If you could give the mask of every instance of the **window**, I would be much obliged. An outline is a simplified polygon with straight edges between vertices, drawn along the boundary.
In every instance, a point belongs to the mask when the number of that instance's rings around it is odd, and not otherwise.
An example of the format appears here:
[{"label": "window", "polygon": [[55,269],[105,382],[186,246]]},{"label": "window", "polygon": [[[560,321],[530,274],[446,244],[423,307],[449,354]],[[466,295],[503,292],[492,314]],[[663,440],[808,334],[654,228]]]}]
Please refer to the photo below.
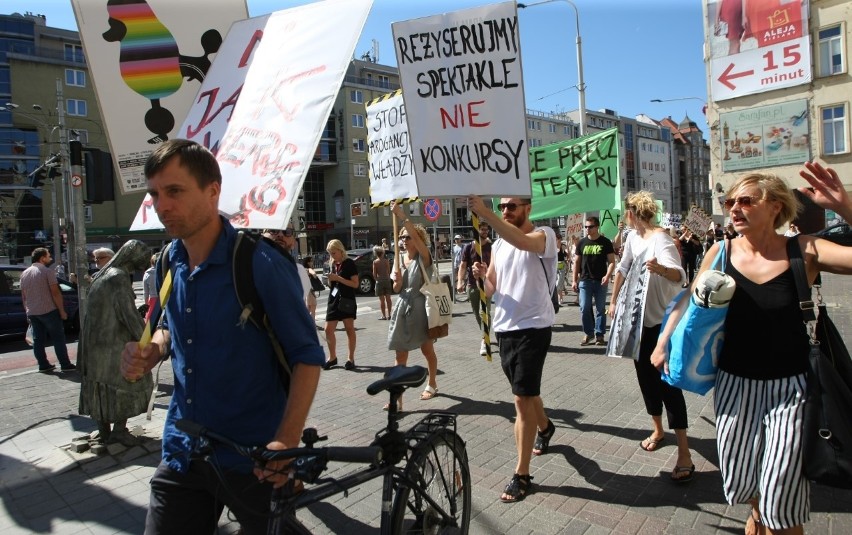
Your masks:
[{"label": "window", "polygon": [[567,136],[570,132],[570,128],[568,125],[564,125],[563,128],[563,134]]},{"label": "window", "polygon": [[86,75],[85,71],[74,69],[65,69],[65,84],[69,86],[86,87]]},{"label": "window", "polygon": [[408,204],[409,210],[409,215],[414,216],[419,215],[420,213],[420,203],[419,201],[415,201]]},{"label": "window", "polygon": [[363,103],[363,92],[360,90],[350,90],[350,101],[354,103]]},{"label": "window", "polygon": [[365,150],[365,143],[364,139],[353,138],[352,142],[353,146],[353,150],[356,152],[364,152]]},{"label": "window", "polygon": [[555,134],[557,130],[557,126],[554,124],[548,124],[548,129],[549,133],[554,134]]},{"label": "window", "polygon": [[352,114],[352,127],[360,128],[364,128],[364,116],[360,114]]},{"label": "window", "polygon": [[535,129],[535,121],[531,119],[528,119],[527,122],[527,128],[533,130],[531,129]]},{"label": "window", "polygon": [[841,30],[841,25],[820,30],[818,34],[819,38],[819,59],[818,76],[829,76],[843,72],[843,40]]},{"label": "window", "polygon": [[75,139],[79,141],[84,145],[87,145],[89,142],[89,136],[87,130],[74,128],[68,130],[70,135],[71,139]]},{"label": "window", "polygon": [[825,155],[839,154],[847,152],[847,128],[844,105],[833,106],[821,108],[822,152]]},{"label": "window", "polygon": [[83,49],[81,45],[69,44],[64,44],[64,59],[71,62],[84,63],[84,58]]},{"label": "window", "polygon": [[67,99],[66,102],[66,110],[68,115],[75,116],[87,116],[87,104],[85,100]]},{"label": "window", "polygon": [[390,81],[388,76],[386,75],[377,75],[379,87],[388,88],[390,87]]},{"label": "window", "polygon": [[362,163],[355,163],[353,164],[354,170],[354,176],[358,177],[362,177],[366,176],[366,164]]}]

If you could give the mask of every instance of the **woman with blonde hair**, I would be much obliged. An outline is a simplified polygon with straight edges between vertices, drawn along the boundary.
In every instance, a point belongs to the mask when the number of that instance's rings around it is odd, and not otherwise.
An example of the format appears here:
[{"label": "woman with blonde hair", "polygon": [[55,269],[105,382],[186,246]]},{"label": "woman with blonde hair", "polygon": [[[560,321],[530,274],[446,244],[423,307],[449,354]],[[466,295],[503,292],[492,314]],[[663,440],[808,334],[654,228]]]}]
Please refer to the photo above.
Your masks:
[{"label": "woman with blonde hair", "polygon": [[[773,174],[751,173],[740,177],[728,190],[724,204],[739,238],[732,240],[724,271],[736,280],[736,289],[729,305],[724,328],[725,341],[719,356],[714,398],[718,455],[725,497],[730,504],[749,503],[753,509],[746,522],[746,533],[801,534],[809,515],[808,483],[803,473],[802,436],[809,348],[809,339],[800,308],[797,288],[789,258],[799,253],[804,261],[809,285],[820,272],[852,274],[852,249],[809,235],[785,237],[777,231],[795,217],[800,205],[784,181]],[[852,203],[835,171],[810,161],[799,174],[813,187],[798,190],[822,208],[833,210],[846,220],[852,219]],[[681,299],[659,339],[652,360],[660,369],[667,366],[667,345],[671,332],[686,308],[687,299]],[[698,275],[711,267],[721,242],[709,248]]]},{"label": "woman with blonde hair", "polygon": [[349,353],[345,368],[347,370],[355,370],[355,358],[356,336],[354,325],[356,314],[355,290],[359,284],[358,269],[353,259],[347,257],[346,250],[340,240],[334,239],[328,242],[327,251],[330,255],[331,271],[328,276],[330,290],[327,307],[325,332],[327,344],[329,349],[329,357],[322,368],[327,370],[337,365],[335,330],[338,322],[342,320],[347,336]]},{"label": "woman with blonde hair", "polygon": [[[662,380],[659,372],[651,363],[651,354],[656,346],[666,306],[675,297],[686,277],[672,237],[655,223],[657,207],[652,193],[645,191],[628,194],[625,203],[626,224],[634,230],[625,238],[622,257],[617,269],[609,310],[613,323],[607,353],[635,358],[634,365],[638,382],[647,412],[652,418],[653,429],[651,434],[639,444],[644,451],[653,452],[660,448],[665,436],[661,413],[666,409],[668,425],[675,433],[678,451],[675,466],[670,477],[673,482],[682,483],[692,480],[695,467],[692,461],[687,438],[687,409],[682,391]],[[615,314],[620,291],[632,292],[635,287],[630,283],[637,280],[646,286],[644,309],[636,310],[624,307]],[[615,333],[618,325],[620,333],[630,334],[625,337]],[[632,324],[641,317],[642,325]],[[638,344],[629,342],[637,338],[638,333]],[[632,279],[624,286],[629,275]]]},{"label": "woman with blonde hair", "polygon": [[[391,206],[391,211],[404,222],[399,234],[399,240],[407,255],[408,261],[402,273],[399,264],[395,264],[393,276],[394,283],[393,290],[400,293],[391,311],[388,338],[388,348],[396,352],[395,365],[406,365],[410,351],[419,347],[426,360],[429,374],[428,383],[420,397],[421,401],[432,399],[438,392],[436,379],[437,373],[437,360],[433,340],[428,337],[428,322],[426,314],[426,299],[420,290],[425,277],[431,276],[433,268],[428,235],[422,225],[412,223],[404,214],[399,205],[394,202]],[[402,409],[401,399],[398,409]],[[400,263],[404,260],[400,255]]]}]

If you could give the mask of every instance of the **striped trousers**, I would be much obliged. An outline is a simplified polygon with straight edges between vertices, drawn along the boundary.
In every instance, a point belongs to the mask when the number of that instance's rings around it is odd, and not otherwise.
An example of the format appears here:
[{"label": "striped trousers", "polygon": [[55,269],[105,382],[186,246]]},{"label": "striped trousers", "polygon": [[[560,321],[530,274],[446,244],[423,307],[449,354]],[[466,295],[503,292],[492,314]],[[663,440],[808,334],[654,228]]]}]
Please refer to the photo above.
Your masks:
[{"label": "striped trousers", "polygon": [[809,519],[809,487],[803,473],[802,448],[802,427],[806,388],[806,374],[769,380],[750,379],[732,375],[720,370],[717,376],[714,399],[716,418],[717,446],[725,496],[729,504],[744,503],[757,498],[762,523],[772,529],[784,529],[804,524]]}]

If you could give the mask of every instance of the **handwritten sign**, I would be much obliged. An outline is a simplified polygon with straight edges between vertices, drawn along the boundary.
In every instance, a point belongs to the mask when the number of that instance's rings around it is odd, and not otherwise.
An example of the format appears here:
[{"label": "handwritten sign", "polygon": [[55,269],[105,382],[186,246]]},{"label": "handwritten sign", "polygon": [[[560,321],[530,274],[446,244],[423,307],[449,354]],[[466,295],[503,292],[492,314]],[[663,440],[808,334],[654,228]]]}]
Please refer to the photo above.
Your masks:
[{"label": "handwritten sign", "polygon": [[598,133],[537,148],[530,150],[532,194],[532,220],[544,219],[568,214],[620,207],[620,195],[618,131],[614,128]]},{"label": "handwritten sign", "polygon": [[[239,228],[282,228],[291,217],[301,187],[373,0],[327,0],[276,12],[266,17],[262,29],[253,32],[247,49],[244,32],[231,41],[230,33],[223,46],[223,50],[235,47],[247,69],[239,68],[242,63],[228,65],[223,74],[244,80],[239,90],[220,112],[229,111],[224,133],[217,135],[212,124],[191,123],[187,128],[211,128],[210,140],[220,139],[218,146],[212,146],[222,170],[223,180],[218,210]],[[204,97],[203,92],[196,104],[206,110],[213,103]],[[334,34],[335,39],[326,43],[325,37]],[[210,83],[226,84],[220,77]]]},{"label": "handwritten sign", "polygon": [[573,214],[565,218],[565,238],[575,236],[580,237],[584,237],[584,228],[585,214],[581,213]]},{"label": "handwritten sign", "polygon": [[682,214],[667,213],[663,213],[661,219],[660,226],[664,228],[672,228],[678,230],[681,228],[682,222]]},{"label": "handwritten sign", "polygon": [[694,234],[698,236],[704,236],[707,230],[712,223],[712,217],[706,213],[703,209],[698,206],[693,204],[690,209],[685,220],[683,221],[682,226],[688,229]]},{"label": "handwritten sign", "polygon": [[408,132],[406,113],[401,89],[367,103],[366,108],[367,115],[366,120],[368,132],[368,153],[371,203],[373,207],[383,205],[395,200],[418,199],[418,192]]},{"label": "handwritten sign", "polygon": [[504,2],[392,24],[395,49],[404,95],[419,196],[442,196],[465,195],[475,192],[481,195],[530,196],[528,149],[526,138],[524,97],[516,2]]}]

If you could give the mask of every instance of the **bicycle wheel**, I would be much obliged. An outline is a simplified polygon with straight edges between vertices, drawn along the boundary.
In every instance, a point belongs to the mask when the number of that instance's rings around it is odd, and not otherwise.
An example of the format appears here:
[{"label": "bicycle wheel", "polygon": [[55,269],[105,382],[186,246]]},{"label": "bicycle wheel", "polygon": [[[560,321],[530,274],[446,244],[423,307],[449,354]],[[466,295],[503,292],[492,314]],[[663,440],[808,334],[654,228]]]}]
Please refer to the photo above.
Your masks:
[{"label": "bicycle wheel", "polygon": [[[431,434],[415,448],[405,468],[406,475],[418,484],[413,488],[401,482],[394,498],[391,518],[392,534],[467,534],[469,529],[471,501],[471,487],[469,467],[465,447],[456,433],[448,430],[441,430]],[[453,519],[446,518],[424,498],[423,494],[427,495]]]}]

